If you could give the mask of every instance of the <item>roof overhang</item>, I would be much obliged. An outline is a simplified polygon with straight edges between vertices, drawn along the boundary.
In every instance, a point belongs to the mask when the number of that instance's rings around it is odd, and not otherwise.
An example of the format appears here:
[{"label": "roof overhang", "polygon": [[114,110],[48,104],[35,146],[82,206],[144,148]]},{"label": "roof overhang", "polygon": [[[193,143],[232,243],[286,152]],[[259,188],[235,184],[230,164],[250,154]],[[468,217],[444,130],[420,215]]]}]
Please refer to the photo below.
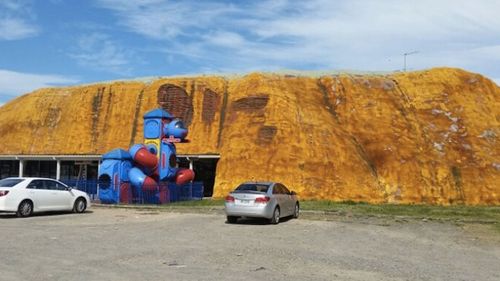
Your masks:
[{"label": "roof overhang", "polygon": [[[84,160],[98,161],[102,159],[102,154],[89,154],[81,155],[77,154],[73,155],[44,154],[9,154],[11,155],[6,154],[0,155],[0,160],[59,160],[68,161],[77,160],[75,161]],[[204,159],[219,159],[221,155],[217,154],[177,154],[177,158]]]},{"label": "roof overhang", "polygon": [[195,158],[202,159],[219,159],[220,157],[220,155],[218,154],[176,154],[177,158],[184,158],[197,159]]},{"label": "roof overhang", "polygon": [[0,155],[0,160],[69,160],[67,161],[76,160],[100,160],[102,156],[102,155],[98,154],[92,155],[71,155],[43,154],[37,155],[39,154],[12,154],[10,155]]}]

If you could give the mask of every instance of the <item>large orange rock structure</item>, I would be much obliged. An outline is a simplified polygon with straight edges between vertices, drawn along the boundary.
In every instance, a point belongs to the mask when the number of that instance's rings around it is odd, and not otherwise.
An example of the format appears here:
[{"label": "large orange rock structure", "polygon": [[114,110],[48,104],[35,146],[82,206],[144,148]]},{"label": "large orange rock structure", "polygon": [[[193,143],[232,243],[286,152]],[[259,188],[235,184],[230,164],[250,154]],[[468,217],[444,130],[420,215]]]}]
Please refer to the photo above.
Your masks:
[{"label": "large orange rock structure", "polygon": [[221,157],[218,164],[214,196],[221,197],[244,180],[279,180],[297,191],[302,198],[404,203],[461,204],[500,204],[500,88],[485,77],[458,69],[440,68],[425,71],[379,75],[336,74],[315,77],[256,73],[235,77],[212,76],[160,78],[149,81],[112,82],[74,87],[41,89],[13,100],[0,108],[0,154],[88,154],[103,153],[116,147],[126,148],[142,140],[142,114],[159,106],[184,119],[189,126],[191,142],[178,146],[178,154],[218,153]]}]

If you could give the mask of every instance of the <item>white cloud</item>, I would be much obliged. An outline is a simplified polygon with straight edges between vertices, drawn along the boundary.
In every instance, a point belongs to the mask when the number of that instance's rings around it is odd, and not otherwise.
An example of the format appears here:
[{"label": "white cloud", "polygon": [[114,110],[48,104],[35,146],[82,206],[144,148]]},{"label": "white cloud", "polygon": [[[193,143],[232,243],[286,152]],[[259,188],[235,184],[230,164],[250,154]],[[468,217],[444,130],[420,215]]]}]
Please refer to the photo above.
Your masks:
[{"label": "white cloud", "polygon": [[403,1],[396,0],[380,1],[340,1],[320,0],[298,1],[251,1],[235,4],[222,1],[192,1],[174,2],[163,0],[132,1],[120,0],[99,0],[99,6],[115,12],[119,23],[130,31],[164,42],[166,52],[198,60],[201,67],[212,69],[232,69],[236,70],[288,68],[384,70],[397,70],[403,68],[403,53],[416,50],[420,53],[408,57],[409,69],[443,66],[456,66],[479,72],[499,73],[500,19],[497,12],[500,8],[500,1],[441,0]]},{"label": "white cloud", "polygon": [[[482,3],[465,1],[422,1],[411,3],[404,1],[316,1],[294,2],[268,18],[247,23],[247,28],[268,42],[283,39],[291,44],[278,43],[265,46],[265,51],[258,53],[259,57],[277,58],[281,61],[291,58],[305,62],[312,62],[324,67],[374,69],[394,70],[402,67],[402,53],[419,49],[421,54],[411,57],[412,62],[419,61],[423,56],[436,57],[438,53],[461,54],[453,59],[461,62],[476,53],[476,49],[492,38],[500,38],[500,20],[495,11],[500,8],[500,3],[484,1]],[[287,8],[293,12],[286,12]],[[251,13],[258,13],[257,9]]]},{"label": "white cloud", "polygon": [[14,40],[21,39],[34,36],[38,33],[38,29],[34,26],[28,24],[21,19],[5,18],[0,19],[0,40]]},{"label": "white cloud", "polygon": [[233,9],[231,5],[214,2],[195,1],[177,2],[162,0],[147,0],[139,1],[117,0],[98,0],[99,6],[110,10],[119,16],[119,23],[132,31],[150,38],[157,39],[171,39],[177,36],[186,35],[186,29],[193,28],[202,28],[210,25],[217,16],[221,16],[229,12]]},{"label": "white cloud", "polygon": [[39,88],[62,85],[74,84],[79,82],[79,80],[75,78],[58,75],[53,75],[39,74],[15,72],[10,70],[0,69],[0,103],[5,102],[15,97],[32,91]]},{"label": "white cloud", "polygon": [[31,10],[30,2],[24,1],[5,0],[0,3],[0,40],[17,40],[37,35],[39,32],[39,28],[34,24],[30,22],[34,16]]},{"label": "white cloud", "polygon": [[107,35],[100,33],[93,33],[80,36],[77,42],[77,48],[74,53],[70,54],[70,57],[76,59],[77,63],[83,66],[95,69],[101,71],[124,75],[130,74],[131,70],[129,59],[132,55],[132,52],[127,50],[112,40]]},{"label": "white cloud", "polygon": [[205,35],[203,38],[205,39],[205,43],[207,43],[222,47],[232,48],[236,48],[241,47],[248,43],[244,37],[237,33],[233,32],[222,31],[218,31]]}]

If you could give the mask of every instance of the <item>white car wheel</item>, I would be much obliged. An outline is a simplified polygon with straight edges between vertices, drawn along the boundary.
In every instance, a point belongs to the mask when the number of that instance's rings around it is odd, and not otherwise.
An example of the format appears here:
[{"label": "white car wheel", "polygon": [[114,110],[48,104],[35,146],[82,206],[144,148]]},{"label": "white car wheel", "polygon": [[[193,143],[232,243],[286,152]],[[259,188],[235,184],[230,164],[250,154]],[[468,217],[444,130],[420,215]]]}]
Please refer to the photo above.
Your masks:
[{"label": "white car wheel", "polygon": [[81,198],[80,198],[75,201],[74,208],[73,207],[74,212],[79,213],[83,213],[85,211],[86,207],[86,203],[85,199]]},{"label": "white car wheel", "polygon": [[28,217],[32,215],[33,211],[33,205],[30,200],[25,200],[21,202],[18,208],[17,215],[17,216],[22,217]]}]

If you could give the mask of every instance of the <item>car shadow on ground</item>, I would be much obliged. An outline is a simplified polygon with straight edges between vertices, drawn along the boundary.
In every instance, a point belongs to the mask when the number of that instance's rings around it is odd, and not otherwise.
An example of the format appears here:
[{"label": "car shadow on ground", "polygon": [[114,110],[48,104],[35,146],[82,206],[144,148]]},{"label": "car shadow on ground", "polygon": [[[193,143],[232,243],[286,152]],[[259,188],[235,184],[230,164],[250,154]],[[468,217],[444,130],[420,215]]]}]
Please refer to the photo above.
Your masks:
[{"label": "car shadow on ground", "polygon": [[[61,211],[52,211],[48,212],[42,212],[33,214],[29,217],[26,218],[41,217],[43,217],[60,216],[73,214],[78,215],[82,215],[91,214],[94,212],[92,211],[86,211],[83,213],[79,214],[73,213],[75,212]],[[24,219],[24,217],[19,217],[14,213],[8,213],[0,212],[0,219],[16,219],[16,218],[20,219]]]},{"label": "car shadow on ground", "polygon": [[[271,224],[270,224],[268,219],[258,218],[253,218],[241,217],[243,218],[239,218],[236,223],[230,223],[226,221],[225,223],[228,224],[247,225],[273,225]],[[288,217],[284,218],[280,218],[280,222],[278,223],[286,223],[289,221],[293,220],[293,217]]]}]

